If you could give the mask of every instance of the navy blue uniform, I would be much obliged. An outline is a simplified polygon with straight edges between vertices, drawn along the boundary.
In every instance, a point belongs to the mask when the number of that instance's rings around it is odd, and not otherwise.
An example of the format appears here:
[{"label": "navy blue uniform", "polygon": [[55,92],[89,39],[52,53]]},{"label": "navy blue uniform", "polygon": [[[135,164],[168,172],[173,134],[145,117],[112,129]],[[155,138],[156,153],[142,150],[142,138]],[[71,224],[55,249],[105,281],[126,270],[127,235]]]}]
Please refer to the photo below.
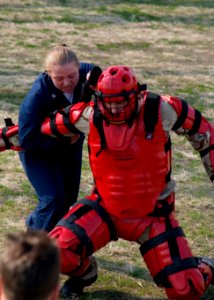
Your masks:
[{"label": "navy blue uniform", "polygon": [[[44,72],[38,76],[29,92],[21,105],[19,115],[19,136],[20,144],[24,150],[20,152],[20,159],[28,178],[35,190],[39,201],[37,206],[33,212],[29,215],[26,221],[27,227],[33,229],[41,229],[50,231],[54,226],[65,214],[73,203],[76,202],[78,196],[81,172],[82,158],[82,149],[84,137],[83,134],[76,143],[70,144],[71,139],[67,137],[58,139],[51,138],[40,133],[40,127],[45,117],[50,115],[51,112],[67,106],[71,104],[60,90],[56,88],[48,74]],[[72,104],[78,102],[83,84],[86,80],[86,74],[92,69],[93,65],[85,63],[80,63],[80,74],[79,81],[74,91]]]}]

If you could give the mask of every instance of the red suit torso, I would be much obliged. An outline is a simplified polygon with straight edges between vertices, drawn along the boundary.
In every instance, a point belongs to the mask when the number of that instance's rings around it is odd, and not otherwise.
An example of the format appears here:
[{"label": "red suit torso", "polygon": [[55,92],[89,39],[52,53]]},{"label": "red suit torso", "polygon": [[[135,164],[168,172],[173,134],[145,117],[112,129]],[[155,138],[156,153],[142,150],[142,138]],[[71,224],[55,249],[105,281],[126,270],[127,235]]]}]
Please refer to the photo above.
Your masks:
[{"label": "red suit torso", "polygon": [[144,118],[144,103],[141,110],[130,129],[126,123],[118,125],[108,124],[103,120],[103,128],[107,144],[106,148],[96,155],[99,151],[101,146],[100,141],[100,136],[97,129],[93,123],[93,115],[90,120],[90,131],[88,139],[89,149],[90,147],[89,156],[91,166],[97,189],[102,199],[102,202],[107,211],[112,215],[124,218],[142,217],[153,211],[157,198],[163,190],[166,184],[166,177],[170,169],[170,153],[165,151],[165,145],[168,138],[162,127],[162,122],[159,108],[158,121],[152,139],[145,139]]}]

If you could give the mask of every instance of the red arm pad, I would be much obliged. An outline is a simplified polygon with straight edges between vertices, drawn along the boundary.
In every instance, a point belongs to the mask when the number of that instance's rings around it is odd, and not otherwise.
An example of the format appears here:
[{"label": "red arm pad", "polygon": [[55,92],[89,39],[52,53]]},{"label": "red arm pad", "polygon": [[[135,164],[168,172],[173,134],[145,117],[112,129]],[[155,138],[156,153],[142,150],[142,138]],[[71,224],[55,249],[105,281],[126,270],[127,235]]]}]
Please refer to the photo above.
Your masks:
[{"label": "red arm pad", "polygon": [[7,137],[11,137],[18,134],[18,125],[15,125],[7,127]]},{"label": "red arm pad", "polygon": [[189,105],[184,101],[176,97],[168,96],[162,96],[163,100],[171,105],[176,112],[178,117],[172,129],[178,134],[182,134],[186,136],[190,142],[193,148],[199,152],[203,163],[207,173],[212,181],[214,181],[214,126],[196,109]]},{"label": "red arm pad", "polygon": [[[0,152],[4,151],[8,149],[10,149],[16,151],[20,151],[21,149],[17,142],[18,140],[18,125],[14,125],[10,126],[4,127],[0,129]],[[16,143],[13,142],[16,141]]]},{"label": "red arm pad", "polygon": [[52,136],[53,135],[51,130],[50,123],[50,118],[48,117],[46,117],[42,124],[41,128],[41,132],[46,135]]},{"label": "red arm pad", "polygon": [[82,114],[84,110],[89,104],[90,103],[80,102],[76,104],[71,107],[69,114],[69,119],[71,123],[71,124],[75,124],[78,121]]},{"label": "red arm pad", "polygon": [[[164,96],[163,99],[171,105],[174,109],[180,118],[183,113],[183,121],[181,125],[184,129],[188,129],[191,130],[196,118],[196,112],[200,113],[196,110],[196,109],[188,104],[183,100],[180,99],[180,98],[169,96]],[[201,117],[202,119],[199,127],[197,131],[197,132],[202,133],[206,131],[208,127],[208,122],[202,115]],[[186,116],[184,112],[184,111],[186,108]],[[186,103],[186,107],[182,104]]]},{"label": "red arm pad", "polygon": [[[163,96],[163,99],[171,105],[174,109],[180,118],[183,113],[183,121],[181,124],[182,128],[189,130],[191,130],[196,119],[196,112],[198,112],[200,114],[197,110],[188,104],[184,101],[179,98],[171,96]],[[198,133],[203,133],[207,131],[209,126],[209,122],[201,115],[201,120],[199,128],[197,130]],[[186,108],[186,116],[184,112],[184,111]],[[186,103],[186,107],[182,104]]]},{"label": "red arm pad", "polygon": [[52,136],[61,136],[59,135],[71,136],[71,134],[77,134],[78,130],[75,128],[75,124],[79,119],[81,117],[84,110],[89,104],[82,102],[81,102],[74,105],[66,107],[65,109],[57,111],[56,113],[51,115],[51,117],[46,118],[42,124],[41,128],[41,132],[44,134]]}]

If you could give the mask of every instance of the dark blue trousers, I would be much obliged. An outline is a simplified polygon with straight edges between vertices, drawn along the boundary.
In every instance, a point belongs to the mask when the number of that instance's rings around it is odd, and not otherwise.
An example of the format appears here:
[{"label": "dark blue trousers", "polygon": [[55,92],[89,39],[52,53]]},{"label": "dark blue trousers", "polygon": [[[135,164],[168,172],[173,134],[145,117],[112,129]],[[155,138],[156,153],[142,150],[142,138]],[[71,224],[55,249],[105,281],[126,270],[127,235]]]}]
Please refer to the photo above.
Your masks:
[{"label": "dark blue trousers", "polygon": [[38,199],[38,203],[35,209],[28,217],[26,221],[27,227],[35,230],[40,229],[48,231],[52,230],[56,223],[65,215],[72,204],[76,202],[78,196],[81,173],[83,139],[79,139],[74,145],[63,145],[60,149],[52,151],[44,152],[24,151],[20,152],[20,159],[29,180],[36,192]]}]

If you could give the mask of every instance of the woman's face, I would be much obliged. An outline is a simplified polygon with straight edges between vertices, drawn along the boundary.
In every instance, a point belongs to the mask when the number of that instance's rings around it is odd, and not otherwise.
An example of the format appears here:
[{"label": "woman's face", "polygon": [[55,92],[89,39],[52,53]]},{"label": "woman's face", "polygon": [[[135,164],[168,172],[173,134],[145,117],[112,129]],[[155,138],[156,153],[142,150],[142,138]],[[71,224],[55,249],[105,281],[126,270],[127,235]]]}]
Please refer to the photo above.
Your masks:
[{"label": "woman's face", "polygon": [[64,65],[54,65],[49,73],[50,76],[55,86],[63,92],[66,93],[72,93],[79,80],[79,66],[75,63],[77,62],[71,62]]}]

